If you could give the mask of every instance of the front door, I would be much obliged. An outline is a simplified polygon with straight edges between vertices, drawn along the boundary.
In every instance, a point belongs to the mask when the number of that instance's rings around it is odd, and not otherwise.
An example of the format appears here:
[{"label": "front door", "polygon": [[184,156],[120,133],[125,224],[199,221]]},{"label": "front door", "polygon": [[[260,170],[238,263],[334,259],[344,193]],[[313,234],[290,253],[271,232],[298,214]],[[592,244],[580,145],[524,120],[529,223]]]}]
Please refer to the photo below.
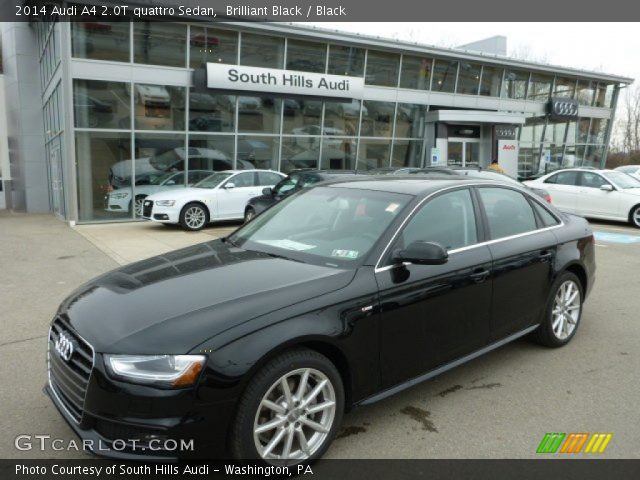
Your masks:
[{"label": "front door", "polygon": [[[615,217],[620,216],[620,196],[611,183],[598,173],[592,172],[584,171],[580,173],[580,210],[583,215],[587,216],[592,215],[596,216]],[[609,191],[600,189],[604,185],[609,185],[615,190]]]},{"label": "front door", "polygon": [[249,199],[253,197],[261,194],[261,188],[257,185],[256,172],[245,172],[235,175],[230,178],[218,189],[217,196],[217,213],[213,213],[215,217],[228,219],[243,218],[245,208]]},{"label": "front door", "polygon": [[450,166],[473,167],[478,167],[480,164],[480,143],[478,138],[449,138],[447,145],[447,164]]},{"label": "front door", "polygon": [[[481,238],[476,222],[476,217],[470,189],[464,188],[439,194],[419,208],[396,238],[375,273],[380,293],[381,347],[380,355],[382,387],[391,387],[480,348],[488,342],[490,323],[491,289],[490,271],[491,257],[487,245],[472,246]],[[444,265],[430,265],[396,264],[392,259],[394,250],[404,248],[416,241],[431,241],[439,243],[449,251],[449,259]]]},{"label": "front door", "polygon": [[63,220],[65,216],[64,189],[63,184],[62,159],[61,160],[60,146],[57,140],[50,145],[49,154],[50,184],[51,186],[51,203],[54,214]]}]

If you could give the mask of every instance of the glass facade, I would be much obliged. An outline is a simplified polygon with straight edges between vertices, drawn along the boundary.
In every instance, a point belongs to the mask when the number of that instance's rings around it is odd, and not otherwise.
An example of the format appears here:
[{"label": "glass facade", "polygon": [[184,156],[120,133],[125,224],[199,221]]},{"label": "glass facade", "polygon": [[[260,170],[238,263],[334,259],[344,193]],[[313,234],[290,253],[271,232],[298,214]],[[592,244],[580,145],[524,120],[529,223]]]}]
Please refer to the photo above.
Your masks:
[{"label": "glass facade", "polygon": [[[429,151],[427,114],[430,110],[461,108],[446,101],[447,95],[428,97],[428,91],[452,95],[478,96],[483,102],[496,101],[495,111],[504,100],[545,103],[552,96],[575,98],[583,106],[612,108],[615,84],[487,63],[489,59],[466,60],[391,51],[306,38],[240,31],[229,25],[188,24],[165,22],[138,22],[132,23],[69,24],[71,55],[77,59],[120,64],[155,66],[180,73],[203,68],[209,62],[361,77],[376,95],[365,95],[365,100],[306,97],[208,89],[197,83],[189,87],[184,80],[162,81],[167,77],[159,73],[156,83],[145,76],[145,82],[104,80],[72,78],[73,118],[79,221],[135,219],[135,201],[158,175],[176,171],[176,184],[187,186],[200,174],[227,169],[266,168],[287,172],[301,168],[342,169],[367,169],[423,165]],[[526,176],[562,166],[597,164],[604,154],[610,126],[609,118],[581,118],[573,122],[552,123],[540,112],[519,129],[519,175]],[[60,62],[59,31],[37,26],[42,44],[41,73],[43,85],[51,81]],[[59,93],[48,101],[45,110],[52,119],[46,131],[59,132],[53,112],[58,111]],[[131,201],[110,203],[109,198],[121,194]],[[407,92],[403,97],[394,95],[398,88]],[[406,102],[413,95],[415,103]]]}]

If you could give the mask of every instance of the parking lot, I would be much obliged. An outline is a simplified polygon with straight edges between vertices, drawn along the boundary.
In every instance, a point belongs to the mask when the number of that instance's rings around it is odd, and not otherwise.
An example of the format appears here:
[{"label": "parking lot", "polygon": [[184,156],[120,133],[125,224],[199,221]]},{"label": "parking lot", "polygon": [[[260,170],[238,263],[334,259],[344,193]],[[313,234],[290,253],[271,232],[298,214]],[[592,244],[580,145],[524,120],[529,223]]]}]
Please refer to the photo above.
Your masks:
[{"label": "parking lot", "polygon": [[[640,368],[640,325],[638,312],[640,289],[640,231],[621,224],[595,222],[598,270],[594,289],[585,306],[581,326],[574,340],[563,349],[549,350],[522,339],[418,386],[369,407],[360,408],[345,416],[343,429],[326,456],[333,458],[531,458],[545,432],[612,432],[613,438],[603,457],[614,458],[640,458],[640,426],[637,407],[640,397],[637,379]],[[48,325],[60,301],[82,282],[119,265],[224,235],[236,227],[233,223],[193,233],[150,223],[89,225],[72,228],[50,216],[1,213],[0,218],[0,285],[1,324],[0,353],[2,388],[0,392],[1,458],[85,458],[84,453],[72,451],[20,452],[13,447],[18,434],[46,434],[57,438],[74,439],[74,435],[42,391],[46,376],[45,354]]]}]

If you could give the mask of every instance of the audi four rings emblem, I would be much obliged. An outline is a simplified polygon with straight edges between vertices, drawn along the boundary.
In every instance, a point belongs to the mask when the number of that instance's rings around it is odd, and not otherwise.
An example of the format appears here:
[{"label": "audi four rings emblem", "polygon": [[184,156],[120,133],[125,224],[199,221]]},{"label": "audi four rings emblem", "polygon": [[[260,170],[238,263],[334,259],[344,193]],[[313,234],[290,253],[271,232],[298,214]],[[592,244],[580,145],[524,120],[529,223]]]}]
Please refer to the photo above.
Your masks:
[{"label": "audi four rings emblem", "polygon": [[74,346],[72,340],[67,337],[64,333],[60,333],[55,343],[55,349],[59,355],[62,359],[68,362],[71,358],[74,350]]},{"label": "audi four rings emblem", "polygon": [[568,116],[573,116],[577,115],[578,111],[578,107],[575,103],[571,102],[555,101],[554,104],[554,110],[557,115]]},{"label": "audi four rings emblem", "polygon": [[511,129],[497,129],[496,132],[498,136],[512,136],[516,133]]}]

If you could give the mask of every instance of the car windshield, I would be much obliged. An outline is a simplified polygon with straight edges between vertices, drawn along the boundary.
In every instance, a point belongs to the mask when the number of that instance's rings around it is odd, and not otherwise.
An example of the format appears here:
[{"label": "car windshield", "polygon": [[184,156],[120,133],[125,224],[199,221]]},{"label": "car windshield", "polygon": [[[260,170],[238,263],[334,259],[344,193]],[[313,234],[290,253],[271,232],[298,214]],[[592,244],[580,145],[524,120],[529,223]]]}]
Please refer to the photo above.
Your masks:
[{"label": "car windshield", "polygon": [[172,172],[164,174],[160,175],[152,175],[150,178],[149,184],[152,185],[160,185],[170,178],[176,174]]},{"label": "car windshield", "polygon": [[216,187],[222,183],[226,179],[233,175],[233,173],[227,172],[218,172],[207,177],[194,185],[194,187],[199,188],[206,188],[211,189]]},{"label": "car windshield", "polygon": [[640,188],[640,181],[629,175],[625,173],[621,172],[607,172],[603,174],[605,178],[613,183],[617,188],[623,189]]},{"label": "car windshield", "polygon": [[285,257],[300,261],[338,267],[353,265],[365,257],[383,233],[413,197],[409,195],[343,187],[315,187],[300,194],[293,195],[269,209],[232,235],[229,239],[233,244],[246,249]]}]

